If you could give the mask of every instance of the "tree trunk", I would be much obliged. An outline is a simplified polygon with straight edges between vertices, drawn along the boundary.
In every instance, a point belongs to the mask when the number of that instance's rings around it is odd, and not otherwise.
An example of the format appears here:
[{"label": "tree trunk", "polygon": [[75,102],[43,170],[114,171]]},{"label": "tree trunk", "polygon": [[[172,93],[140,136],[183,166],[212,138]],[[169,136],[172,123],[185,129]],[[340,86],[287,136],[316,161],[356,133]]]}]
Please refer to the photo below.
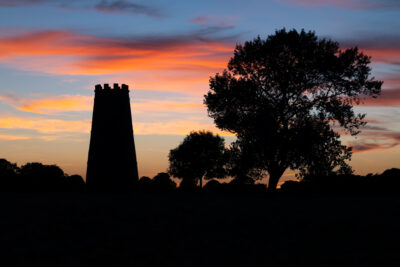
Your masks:
[{"label": "tree trunk", "polygon": [[202,177],[200,177],[200,189],[202,189]]},{"label": "tree trunk", "polygon": [[270,175],[267,189],[270,192],[275,192],[276,190],[276,188],[280,178],[280,176],[274,175],[276,176]]},{"label": "tree trunk", "polygon": [[268,186],[267,190],[270,192],[275,192],[278,184],[279,180],[283,174],[285,170],[286,169],[277,169],[279,170],[270,171],[269,174],[270,177],[269,178]]}]

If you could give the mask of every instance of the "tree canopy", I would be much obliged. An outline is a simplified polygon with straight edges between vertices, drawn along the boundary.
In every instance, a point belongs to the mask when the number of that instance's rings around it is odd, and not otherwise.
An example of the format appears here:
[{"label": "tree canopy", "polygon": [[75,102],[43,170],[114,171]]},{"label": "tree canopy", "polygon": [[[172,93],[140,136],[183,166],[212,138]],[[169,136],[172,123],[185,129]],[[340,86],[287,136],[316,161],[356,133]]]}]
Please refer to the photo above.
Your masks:
[{"label": "tree canopy", "polygon": [[[250,151],[254,158],[252,167],[269,172],[269,189],[274,191],[280,178],[286,169],[300,169],[303,173],[314,172],[320,168],[331,171],[335,168],[339,168],[343,171],[349,169],[345,162],[350,159],[352,149],[341,144],[338,133],[333,126],[338,126],[351,135],[357,135],[361,127],[365,125],[364,114],[355,113],[353,106],[360,103],[367,97],[375,97],[380,94],[382,82],[370,77],[370,58],[356,48],[340,49],[339,44],[331,40],[319,39],[314,32],[310,32],[282,29],[269,36],[264,40],[259,37],[236,46],[234,53],[228,64],[228,69],[210,78],[210,89],[203,102],[207,105],[209,117],[213,118],[218,128],[235,133],[242,151]],[[322,158],[327,161],[319,165],[318,160]]]},{"label": "tree canopy", "polygon": [[225,176],[224,163],[225,165],[226,156],[224,143],[224,139],[219,136],[207,131],[200,131],[196,132],[192,132],[184,138],[183,142],[176,148],[171,150],[169,154],[169,172],[172,176],[183,179],[182,183],[186,185],[189,184],[195,184],[199,181],[202,188],[202,179],[222,178]]},{"label": "tree canopy", "polygon": [[5,159],[0,159],[0,191],[3,192],[9,191],[10,192],[70,192],[85,191],[85,183],[80,175],[72,175],[70,176],[64,173],[62,169],[56,165],[47,165],[37,162],[27,163],[19,168],[16,163],[11,163]]}]

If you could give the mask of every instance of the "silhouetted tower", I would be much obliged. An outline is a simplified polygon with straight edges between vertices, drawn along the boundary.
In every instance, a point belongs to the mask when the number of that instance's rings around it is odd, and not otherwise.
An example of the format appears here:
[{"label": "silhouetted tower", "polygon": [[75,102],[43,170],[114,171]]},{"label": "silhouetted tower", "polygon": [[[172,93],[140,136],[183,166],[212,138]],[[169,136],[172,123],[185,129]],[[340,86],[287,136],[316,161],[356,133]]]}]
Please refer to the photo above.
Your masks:
[{"label": "silhouetted tower", "polygon": [[138,173],[131,114],[128,86],[124,84],[120,87],[115,83],[112,90],[108,84],[104,84],[104,90],[101,85],[95,85],[95,95],[92,122],[91,136],[88,156],[88,160],[86,180],[88,191],[97,192],[115,192],[132,191],[137,183],[138,179]]}]

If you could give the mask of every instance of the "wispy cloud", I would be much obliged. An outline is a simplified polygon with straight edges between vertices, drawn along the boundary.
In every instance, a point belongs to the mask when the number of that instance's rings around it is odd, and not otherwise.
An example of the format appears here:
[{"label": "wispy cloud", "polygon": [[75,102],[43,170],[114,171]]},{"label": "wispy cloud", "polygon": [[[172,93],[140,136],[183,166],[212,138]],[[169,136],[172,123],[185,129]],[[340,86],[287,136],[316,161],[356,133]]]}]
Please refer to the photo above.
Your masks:
[{"label": "wispy cloud", "polygon": [[110,38],[81,35],[67,31],[43,31],[14,36],[4,36],[0,38],[0,61],[15,67],[24,69],[29,68],[34,70],[62,74],[107,74],[131,71],[160,70],[185,70],[204,69],[215,70],[225,67],[227,61],[233,50],[234,44],[231,37],[214,37],[215,29],[203,29],[203,30],[187,34],[170,36],[119,38]]},{"label": "wispy cloud", "polygon": [[342,8],[361,9],[385,9],[400,8],[400,2],[397,0],[277,0],[283,2],[287,2],[292,4],[310,7],[320,7],[333,6]]},{"label": "wispy cloud", "polygon": [[59,112],[84,111],[90,111],[92,108],[92,97],[78,95],[72,96],[66,95],[62,95],[58,97],[39,99],[29,99],[31,100],[26,99],[18,108],[19,110],[36,113],[43,114],[53,114]]},{"label": "wispy cloud", "polygon": [[26,6],[37,5],[51,2],[51,0],[0,0],[0,7],[17,7]]},{"label": "wispy cloud", "polygon": [[206,130],[211,131],[220,135],[232,135],[232,134],[218,130],[213,124],[209,123],[204,123],[203,121],[187,120],[173,120],[165,122],[134,122],[134,128],[135,134],[140,134],[144,135],[151,134],[176,135],[185,135],[189,134],[192,130]]},{"label": "wispy cloud", "polygon": [[150,16],[150,17],[161,18],[164,16],[160,11],[159,9],[131,2],[123,0],[111,1],[103,0],[95,6],[95,9],[101,12],[112,13],[118,13],[136,15],[142,14]]},{"label": "wispy cloud", "polygon": [[104,13],[114,13],[132,15],[144,15],[156,18],[160,18],[164,17],[164,15],[159,8],[136,3],[132,1],[126,0],[98,0],[100,1],[82,0],[79,1],[75,0],[0,0],[0,7],[25,7],[42,5],[46,4],[52,6],[74,10],[77,9],[93,10]]},{"label": "wispy cloud", "polygon": [[363,128],[361,134],[357,136],[357,140],[350,141],[347,145],[352,146],[355,153],[363,152],[380,149],[388,149],[400,145],[400,132],[391,130],[387,128],[382,126],[372,125],[368,125]]},{"label": "wispy cloud", "polygon": [[234,23],[237,19],[236,17],[228,16],[216,16],[204,15],[202,16],[198,16],[191,19],[190,18],[190,22],[201,26],[213,27],[228,28],[232,28],[236,25]]},{"label": "wispy cloud", "polygon": [[393,64],[400,65],[400,35],[395,33],[391,35],[377,33],[371,32],[366,33],[359,33],[354,35],[358,38],[348,38],[343,40],[339,40],[340,45],[345,48],[357,46],[363,52],[367,55],[372,57],[373,62]]},{"label": "wispy cloud", "polygon": [[[89,134],[91,124],[91,120],[73,120],[51,119],[39,117],[4,116],[0,116],[0,129],[25,130],[32,130],[42,134],[51,134],[51,138],[52,140],[63,137],[66,133],[82,134],[81,133]],[[179,119],[162,122],[147,122],[133,121],[135,134],[145,135],[150,134],[177,135],[185,135],[194,130],[209,130],[220,134],[221,135],[232,135],[226,132],[222,132],[214,127],[212,123],[205,122],[202,118],[197,120],[194,118],[189,119]],[[7,138],[7,140],[17,140],[33,138],[37,138],[37,134],[30,136],[25,136],[3,135],[3,139]]]},{"label": "wispy cloud", "polygon": [[152,100],[143,102],[136,103],[132,103],[132,110],[137,114],[145,113],[147,114],[156,112],[173,113],[182,113],[186,114],[191,113],[197,113],[195,114],[201,113],[201,111],[206,109],[202,103],[179,102],[173,101],[169,101]]},{"label": "wispy cloud", "polygon": [[346,47],[353,46],[357,46],[364,49],[400,49],[400,35],[395,32],[390,35],[378,33],[370,32],[360,32],[362,33],[357,33],[356,38],[350,38],[340,41],[341,45]]},{"label": "wispy cloud", "polygon": [[0,116],[0,128],[9,129],[26,129],[33,130],[37,131],[41,133],[64,133],[68,132],[79,133],[89,133],[90,127],[90,120],[79,120],[71,121],[59,119],[52,119],[33,117],[7,116]]},{"label": "wispy cloud", "polygon": [[[77,95],[44,96],[33,99],[10,94],[8,95],[0,95],[0,100],[12,106],[18,110],[27,112],[26,114],[20,115],[0,116],[0,129],[19,130],[28,130],[38,132],[41,136],[50,134],[51,139],[61,138],[68,133],[88,133],[90,128],[90,117],[79,120],[62,119],[61,113],[65,115],[69,112],[74,111],[91,111],[93,107],[92,101],[93,97]],[[216,129],[210,118],[198,115],[205,112],[205,108],[202,103],[198,103],[192,102],[190,98],[177,101],[166,99],[164,100],[147,98],[145,99],[138,99],[132,103],[133,121],[135,134],[160,134],[183,135],[187,134],[191,131],[204,129],[213,131],[223,135],[231,135]],[[20,137],[8,134],[1,139],[16,140],[22,139]],[[25,134],[23,138],[38,138],[36,133],[31,136]],[[48,117],[48,115],[57,115],[57,117]]]},{"label": "wispy cloud", "polygon": [[385,89],[384,91],[383,89],[381,95],[376,98],[366,98],[364,102],[360,105],[365,106],[400,106],[400,89]]},{"label": "wispy cloud", "polygon": [[34,113],[41,114],[56,114],[61,112],[82,111],[90,111],[93,106],[93,98],[88,96],[76,95],[63,95],[46,97],[38,98],[32,98],[20,97],[13,95],[0,95],[0,99],[18,110]]},{"label": "wispy cloud", "polygon": [[[93,96],[73,95],[68,95],[48,96],[37,98],[30,98],[17,96],[13,94],[4,94],[0,96],[0,100],[12,106],[16,109],[22,111],[39,114],[53,115],[60,113],[79,111],[91,111],[93,107]],[[162,100],[156,99],[134,99],[134,102],[131,104],[135,114],[148,114],[160,112],[169,113],[198,113],[205,110],[205,106],[202,104],[200,99],[199,103],[195,103],[189,99],[181,101]]]},{"label": "wispy cloud", "polygon": [[356,153],[366,152],[368,151],[380,149],[389,149],[394,147],[398,145],[399,143],[382,144],[376,143],[369,143],[368,141],[364,142],[359,141],[359,142],[354,143],[352,144],[353,152]]},{"label": "wispy cloud", "polygon": [[0,134],[0,140],[6,140],[10,141],[21,140],[27,140],[32,138],[28,136],[14,135]]}]

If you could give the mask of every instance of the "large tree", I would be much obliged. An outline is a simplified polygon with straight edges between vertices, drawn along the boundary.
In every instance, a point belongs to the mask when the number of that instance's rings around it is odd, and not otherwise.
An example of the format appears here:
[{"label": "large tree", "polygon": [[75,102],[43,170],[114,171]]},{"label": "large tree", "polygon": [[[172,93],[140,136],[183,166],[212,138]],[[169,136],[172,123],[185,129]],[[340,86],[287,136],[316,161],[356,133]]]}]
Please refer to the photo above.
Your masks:
[{"label": "large tree", "polygon": [[225,176],[225,171],[224,167],[226,159],[226,155],[224,143],[224,139],[219,136],[207,131],[200,131],[196,132],[192,132],[184,138],[183,142],[177,147],[169,152],[169,172],[172,176],[183,179],[182,183],[187,184],[195,184],[199,181],[201,188],[202,186],[203,179],[222,178]]},{"label": "large tree", "polygon": [[367,97],[375,97],[380,94],[382,82],[370,77],[370,58],[356,48],[340,49],[338,43],[328,39],[318,39],[314,32],[310,32],[282,29],[269,36],[264,40],[259,37],[242,45],[237,45],[233,55],[228,64],[228,69],[210,78],[210,89],[203,102],[207,105],[209,115],[220,129],[229,131],[237,135],[239,143],[247,145],[254,155],[254,167],[266,170],[269,174],[269,189],[274,191],[281,176],[287,168],[314,171],[318,158],[323,157],[327,162],[323,163],[324,167],[330,169],[343,165],[344,161],[350,158],[350,149],[340,143],[339,135],[334,130],[333,125],[339,126],[352,135],[357,135],[361,126],[365,125],[364,114],[357,114],[352,107]]}]

